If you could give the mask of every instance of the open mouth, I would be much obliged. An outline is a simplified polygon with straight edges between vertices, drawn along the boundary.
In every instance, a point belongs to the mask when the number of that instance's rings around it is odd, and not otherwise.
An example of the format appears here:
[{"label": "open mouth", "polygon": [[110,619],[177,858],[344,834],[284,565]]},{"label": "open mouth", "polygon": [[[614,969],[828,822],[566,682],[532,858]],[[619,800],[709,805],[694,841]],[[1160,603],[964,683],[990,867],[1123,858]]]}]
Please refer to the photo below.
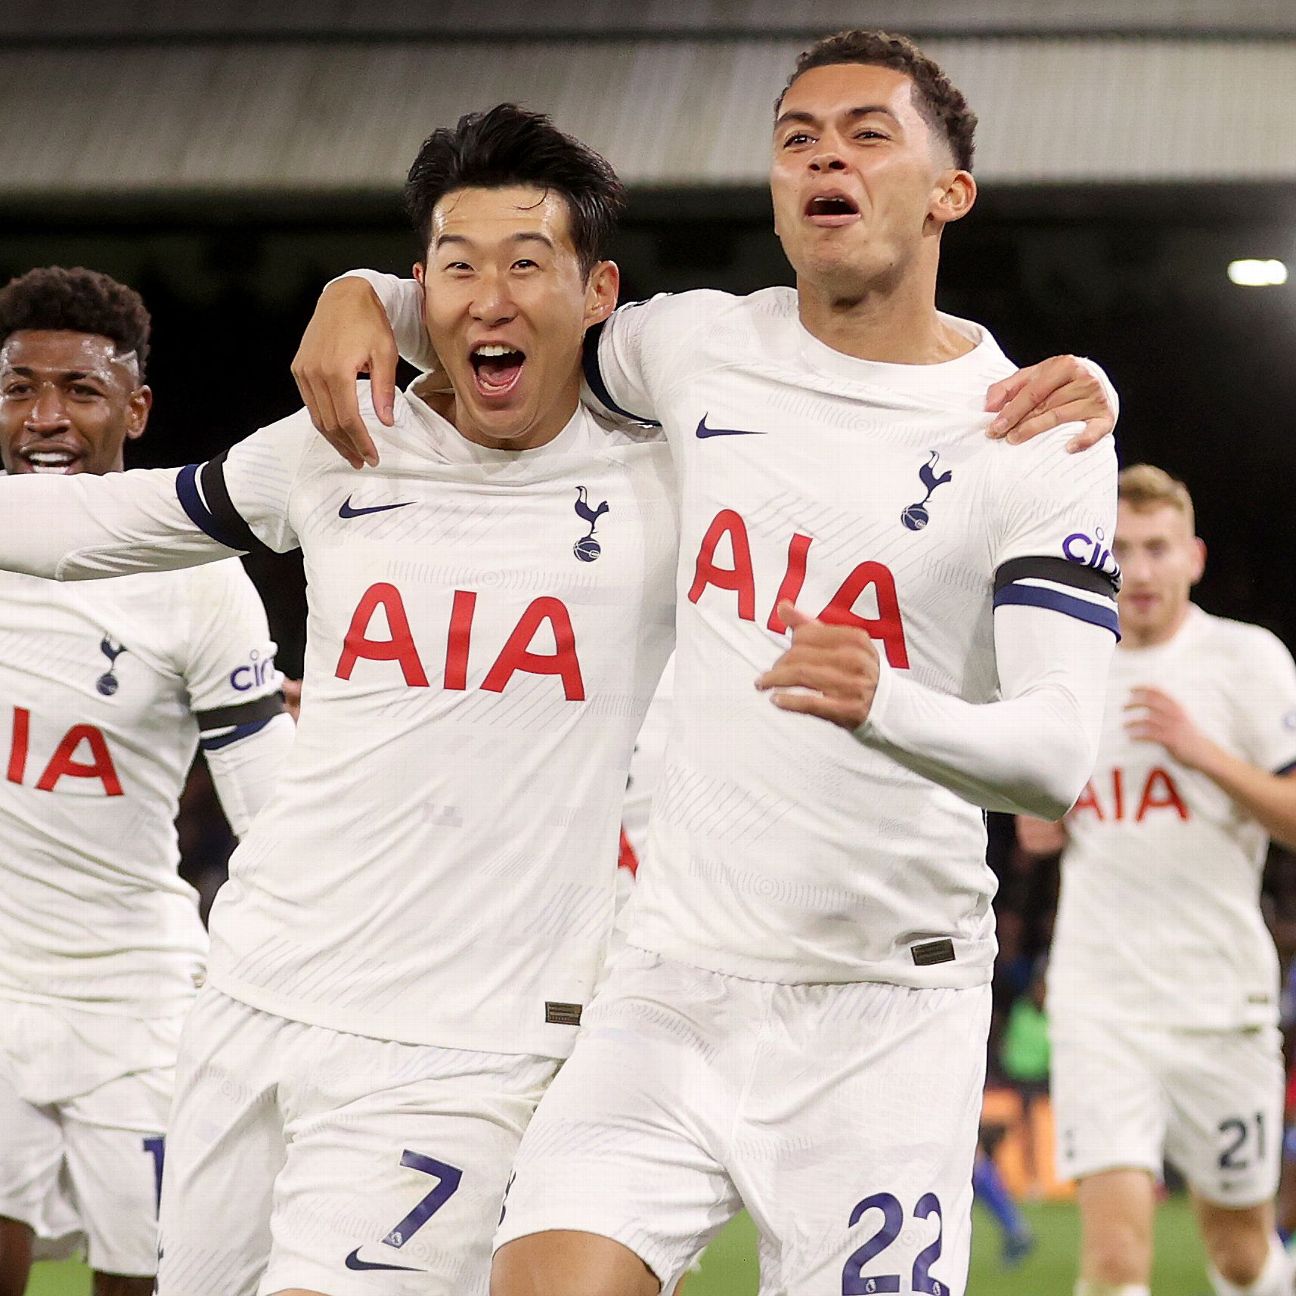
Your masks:
[{"label": "open mouth", "polygon": [[506,344],[479,344],[471,350],[469,357],[474,373],[476,386],[480,395],[489,398],[506,397],[516,386],[526,360],[525,353]]},{"label": "open mouth", "polygon": [[853,200],[842,194],[819,194],[811,197],[806,204],[803,214],[815,224],[828,227],[847,224],[858,218],[860,214],[858,206]]},{"label": "open mouth", "polygon": [[18,452],[18,458],[28,465],[30,471],[35,473],[64,475],[75,472],[80,456],[70,450],[63,448],[36,449],[26,448]]}]

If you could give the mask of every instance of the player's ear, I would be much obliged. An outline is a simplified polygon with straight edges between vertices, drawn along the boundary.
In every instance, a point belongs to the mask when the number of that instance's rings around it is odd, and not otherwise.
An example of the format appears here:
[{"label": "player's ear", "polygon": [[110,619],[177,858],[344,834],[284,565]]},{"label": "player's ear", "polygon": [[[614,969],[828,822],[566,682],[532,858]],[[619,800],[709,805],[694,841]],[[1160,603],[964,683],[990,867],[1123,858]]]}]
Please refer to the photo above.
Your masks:
[{"label": "player's ear", "polygon": [[619,267],[613,261],[602,261],[595,264],[587,277],[584,322],[586,328],[607,319],[616,306],[619,293],[620,280]]},{"label": "player's ear", "polygon": [[425,280],[426,270],[424,261],[416,261],[412,266],[412,276],[421,288],[425,286]]},{"label": "player's ear", "polygon": [[139,438],[144,432],[152,405],[153,399],[151,388],[146,385],[141,385],[132,392],[128,399],[126,414],[126,439],[131,440]]},{"label": "player's ear", "polygon": [[1203,577],[1207,553],[1205,542],[1199,537],[1193,536],[1193,547],[1194,559],[1191,571],[1191,583],[1195,586]]},{"label": "player's ear", "polygon": [[977,194],[976,182],[970,172],[960,169],[949,169],[941,172],[933,189],[927,217],[941,226],[963,218],[973,207]]}]

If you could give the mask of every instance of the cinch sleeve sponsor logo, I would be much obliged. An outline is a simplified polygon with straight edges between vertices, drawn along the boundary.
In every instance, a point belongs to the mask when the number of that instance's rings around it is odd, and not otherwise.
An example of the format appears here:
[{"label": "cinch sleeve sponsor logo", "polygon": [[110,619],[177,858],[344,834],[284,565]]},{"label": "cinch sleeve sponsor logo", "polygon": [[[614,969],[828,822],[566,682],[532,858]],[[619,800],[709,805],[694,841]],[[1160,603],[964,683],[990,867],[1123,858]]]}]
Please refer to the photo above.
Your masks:
[{"label": "cinch sleeve sponsor logo", "polygon": [[249,663],[236,667],[229,676],[231,687],[242,693],[261,686],[274,676],[274,655],[263,657],[256,648],[249,653]]},{"label": "cinch sleeve sponsor logo", "polygon": [[1063,539],[1062,550],[1064,558],[1068,561],[1111,574],[1119,580],[1119,568],[1110,548],[1106,546],[1103,527],[1095,527],[1092,535],[1083,531],[1072,532]]}]

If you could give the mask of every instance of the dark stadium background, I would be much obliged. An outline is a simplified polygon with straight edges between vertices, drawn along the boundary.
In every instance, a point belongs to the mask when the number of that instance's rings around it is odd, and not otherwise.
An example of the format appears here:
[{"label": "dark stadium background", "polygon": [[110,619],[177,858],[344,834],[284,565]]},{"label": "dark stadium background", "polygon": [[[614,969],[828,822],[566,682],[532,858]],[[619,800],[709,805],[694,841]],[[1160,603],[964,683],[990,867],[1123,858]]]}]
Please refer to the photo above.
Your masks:
[{"label": "dark stadium background", "polygon": [[[42,66],[102,81],[104,103],[127,130],[142,88],[116,79],[119,61],[150,47],[236,57],[241,43],[328,55],[371,38],[387,49],[413,28],[427,47],[474,40],[492,23],[512,39],[518,13],[537,31],[536,61],[573,36],[620,68],[620,43],[661,36],[665,52],[690,39],[719,49],[771,34],[752,14],[774,11],[758,0],[696,5],[647,4],[632,18],[612,3],[375,5],[295,0],[265,10],[213,0],[202,19],[178,18],[181,6],[136,6],[143,19],[98,0],[14,0],[10,36],[0,51],[0,110],[9,130],[0,144],[0,280],[40,264],[90,265],[137,287],[152,312],[154,409],[147,437],[129,450],[131,467],[198,461],[298,406],[288,364],[322,283],[356,264],[406,273],[418,250],[399,210],[396,168],[387,184],[245,185],[136,183],[129,153],[117,160],[121,173],[79,188],[76,167],[92,166],[104,119],[58,116],[54,104],[71,89],[93,107],[95,94],[37,75]],[[1101,360],[1122,394],[1121,461],[1152,461],[1183,478],[1193,492],[1210,559],[1197,599],[1209,611],[1266,625],[1296,650],[1296,518],[1296,280],[1278,288],[1238,288],[1225,273],[1234,258],[1281,258],[1296,268],[1296,134],[1287,102],[1287,149],[1279,166],[1229,167],[1227,133],[1235,128],[1228,79],[1203,77],[1201,100],[1181,95],[1179,116],[1114,73],[1110,83],[1079,88],[1073,104],[1114,160],[1135,146],[1122,137],[1122,115],[1148,114],[1148,130],[1202,165],[1144,165],[1154,177],[1080,180],[1088,162],[1033,181],[984,177],[976,211],[945,237],[940,305],[987,325],[1019,363],[1070,350]],[[1213,59],[1255,52],[1257,68],[1296,50],[1296,9],[1280,0],[1141,0],[850,3],[810,0],[776,33],[795,43],[842,25],[888,25],[940,43],[1038,42],[1066,75],[1065,48],[1102,46],[1114,62],[1177,43]],[[631,207],[615,246],[627,300],[665,290],[707,286],[741,292],[791,280],[771,228],[768,196],[757,179],[746,183],[631,184]],[[997,999],[1003,1007],[1024,987],[1049,934],[1057,881],[1056,865],[1032,865],[1012,848],[1010,824],[992,816],[991,859],[1001,879]],[[293,557],[248,562],[268,607],[283,670],[300,673],[304,601],[300,564]],[[210,895],[231,845],[204,779],[192,782],[181,826],[187,871]],[[1296,945],[1296,869],[1277,855],[1267,881],[1285,954]],[[403,112],[378,82],[361,86],[379,117]],[[491,104],[465,79],[458,110]],[[44,181],[25,186],[20,169],[39,162]],[[358,94],[322,79],[314,94]],[[63,146],[69,160],[62,172],[44,155]],[[664,96],[641,114],[676,113]],[[445,118],[417,122],[413,143]],[[1285,100],[1296,78],[1267,89]],[[177,101],[198,130],[203,113]],[[638,160],[607,150],[625,172]]]}]

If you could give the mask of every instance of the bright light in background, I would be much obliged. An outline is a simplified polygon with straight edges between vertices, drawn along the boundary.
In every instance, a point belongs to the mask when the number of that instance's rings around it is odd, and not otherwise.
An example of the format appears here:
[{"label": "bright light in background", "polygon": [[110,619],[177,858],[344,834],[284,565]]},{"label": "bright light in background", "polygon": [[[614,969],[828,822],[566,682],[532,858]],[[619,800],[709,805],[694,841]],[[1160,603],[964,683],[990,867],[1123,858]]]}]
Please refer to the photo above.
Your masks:
[{"label": "bright light in background", "polygon": [[1287,266],[1281,260],[1242,259],[1230,262],[1227,271],[1230,282],[1242,286],[1276,286],[1286,283],[1288,276]]}]

